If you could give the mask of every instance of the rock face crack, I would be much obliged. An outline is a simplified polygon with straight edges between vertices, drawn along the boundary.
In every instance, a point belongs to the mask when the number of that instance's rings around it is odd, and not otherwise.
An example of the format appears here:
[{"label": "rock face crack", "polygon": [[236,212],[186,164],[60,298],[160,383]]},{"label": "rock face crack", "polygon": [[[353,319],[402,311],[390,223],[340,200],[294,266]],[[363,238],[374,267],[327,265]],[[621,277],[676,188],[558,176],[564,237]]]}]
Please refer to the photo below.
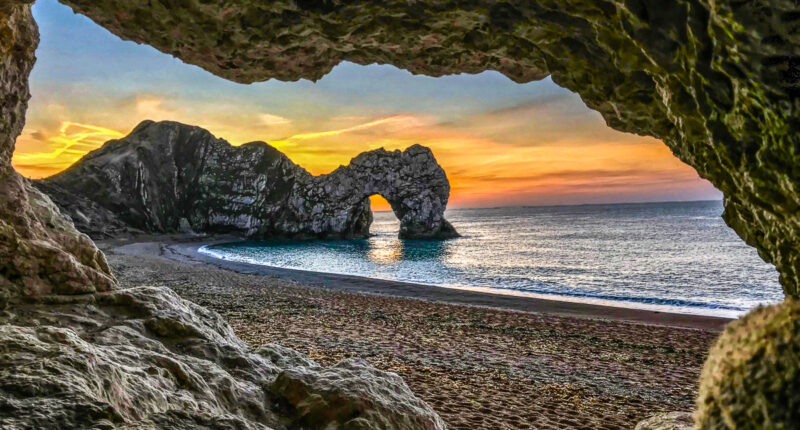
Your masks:
[{"label": "rock face crack", "polygon": [[108,142],[63,172],[35,184],[43,191],[51,195],[80,230],[98,238],[133,230],[157,233],[186,232],[238,233],[253,238],[291,237],[298,238],[355,238],[368,236],[372,218],[369,197],[378,193],[389,201],[401,224],[399,234],[401,238],[444,238],[458,236],[444,216],[450,188],[446,175],[428,148],[415,145],[403,151],[376,150],[363,153],[328,175],[313,176],[263,141],[234,147],[203,129],[172,122],[145,121],[123,139]]}]

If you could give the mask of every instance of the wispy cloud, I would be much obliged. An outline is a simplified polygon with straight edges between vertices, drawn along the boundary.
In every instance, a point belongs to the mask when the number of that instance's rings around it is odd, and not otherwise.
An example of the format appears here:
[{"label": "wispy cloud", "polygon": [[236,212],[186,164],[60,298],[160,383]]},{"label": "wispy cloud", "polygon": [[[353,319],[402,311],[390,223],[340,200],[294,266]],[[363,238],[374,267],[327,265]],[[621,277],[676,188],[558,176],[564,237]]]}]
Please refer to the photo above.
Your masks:
[{"label": "wispy cloud", "polygon": [[409,115],[396,115],[386,118],[382,118],[359,124],[339,129],[297,134],[281,139],[276,140],[271,142],[277,145],[304,140],[308,140],[341,135],[365,130],[381,126],[394,125],[419,126],[420,122],[415,116]]},{"label": "wispy cloud", "polygon": [[[31,152],[16,151],[12,162],[16,168],[24,172],[34,170],[39,173],[46,172],[53,174],[67,167],[89,152],[100,147],[104,143],[109,140],[122,137],[123,133],[115,130],[99,126],[68,121],[63,121],[56,135],[44,138],[52,150],[45,152]],[[39,131],[28,134],[36,139],[42,139],[45,135]]]},{"label": "wispy cloud", "polygon": [[268,125],[266,126],[286,125],[292,122],[287,118],[280,116],[267,113],[259,114],[259,118],[263,124]]},{"label": "wispy cloud", "polygon": [[117,139],[143,119],[173,120],[205,127],[217,136],[238,144],[256,140],[267,141],[314,174],[328,173],[363,151],[383,147],[389,150],[402,149],[416,143],[429,146],[447,173],[452,187],[451,205],[458,206],[594,201],[601,198],[634,200],[648,195],[656,199],[682,192],[714,196],[713,187],[698,178],[694,170],[678,161],[663,144],[653,139],[619,133],[608,128],[597,114],[576,106],[568,97],[554,97],[468,115],[456,120],[444,121],[430,113],[409,112],[378,116],[365,110],[353,113],[331,112],[329,116],[304,117],[301,110],[293,115],[211,100],[199,101],[142,93],[122,99],[99,102],[94,106],[72,105],[65,99],[49,103],[47,109],[33,109],[26,133],[19,139],[14,164],[22,173],[35,177],[47,176],[58,172],[110,139]]}]

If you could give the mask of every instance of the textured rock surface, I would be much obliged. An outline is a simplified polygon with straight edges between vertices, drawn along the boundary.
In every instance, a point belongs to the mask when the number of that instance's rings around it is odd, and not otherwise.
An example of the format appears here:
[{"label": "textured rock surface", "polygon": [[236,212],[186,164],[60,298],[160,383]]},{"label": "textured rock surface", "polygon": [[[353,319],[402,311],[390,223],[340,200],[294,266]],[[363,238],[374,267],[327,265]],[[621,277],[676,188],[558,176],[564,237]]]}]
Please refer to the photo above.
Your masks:
[{"label": "textured rock surface", "polygon": [[349,164],[327,175],[313,176],[266,143],[256,142],[234,147],[203,129],[172,122],[144,121],[127,138],[108,142],[100,149],[89,154],[66,171],[40,182],[41,190],[49,193],[80,229],[96,237],[112,236],[135,229],[158,233],[183,231],[240,233],[250,237],[363,237],[368,235],[372,217],[368,196],[381,193],[391,204],[401,223],[400,237],[450,237],[457,234],[443,216],[449,194],[449,182],[429,149],[416,145],[404,151],[389,152],[382,149],[361,154]]},{"label": "textured rock surface", "polygon": [[106,428],[235,429],[445,429],[441,419],[424,403],[417,399],[399,377],[351,361],[325,369],[299,353],[271,344],[252,352],[217,314],[180,298],[169,289],[144,287],[78,296],[64,296],[52,301],[13,306],[0,315],[0,427],[4,429]]},{"label": "textured rock surface", "polygon": [[449,182],[444,171],[437,163],[430,149],[419,145],[414,145],[403,151],[389,151],[379,149],[363,153],[352,159],[349,165],[340,167],[331,173],[296,182],[288,201],[289,212],[280,220],[283,224],[279,230],[303,235],[318,235],[322,232],[332,232],[336,235],[363,237],[368,235],[372,217],[368,196],[378,194],[383,196],[390,204],[400,223],[399,237],[404,238],[445,238],[459,236],[444,216],[450,189]]},{"label": "textured rock surface", "polygon": [[38,43],[38,31],[31,14],[29,2],[12,2],[0,2],[0,204],[0,291],[0,309],[7,299],[19,296],[36,297],[49,294],[75,294],[109,290],[115,283],[104,257],[87,236],[76,231],[70,222],[63,218],[54,204],[10,167],[10,159],[16,137],[22,130],[29,93],[27,79],[35,60],[34,51]]},{"label": "textured rock surface", "polygon": [[16,138],[22,131],[25,121],[25,113],[30,95],[28,85],[28,77],[35,61],[35,48],[38,44],[39,38],[38,29],[31,14],[30,7],[31,0],[26,1],[0,1],[0,167],[10,166],[11,157],[13,152]]},{"label": "textured rock surface", "polygon": [[0,255],[0,299],[21,296],[30,298],[53,294],[78,294],[109,290],[116,284],[104,256],[95,246],[89,237],[75,230],[72,224],[62,216],[58,209],[48,197],[30,185],[29,181],[7,168],[4,173],[0,170]]},{"label": "textured rock surface", "polygon": [[712,349],[701,375],[696,416],[697,429],[800,429],[800,335],[800,300],[788,299],[781,304],[756,309],[741,319],[729,325]]},{"label": "textured rock surface", "polygon": [[294,423],[302,428],[322,429],[335,422],[333,428],[352,429],[371,429],[404,428],[424,430],[443,429],[446,425],[422,403],[414,399],[414,395],[398,375],[377,371],[364,361],[349,359],[329,368],[295,367],[284,371],[276,378],[271,391],[278,397]]},{"label": "textured rock surface", "polygon": [[143,0],[61,0],[121,37],[149,44],[218,75],[243,83],[275,77],[281,79],[320,78],[342,59],[359,63],[390,63],[417,73],[434,75],[495,69],[521,83],[551,75],[555,82],[579,93],[589,107],[600,112],[614,129],[662,138],[675,154],[725,193],[725,220],[767,260],[777,265],[787,295],[800,295],[800,213],[798,199],[800,152],[798,109],[800,36],[797,29],[800,7],[792,1],[684,0],[646,0],[450,1],[446,2],[393,0],[376,1],[298,0],[264,1],[251,0],[170,2]]},{"label": "textured rock surface", "polygon": [[691,412],[671,412],[667,413],[658,414],[646,420],[639,423],[635,428],[635,430],[692,430],[695,428]]}]

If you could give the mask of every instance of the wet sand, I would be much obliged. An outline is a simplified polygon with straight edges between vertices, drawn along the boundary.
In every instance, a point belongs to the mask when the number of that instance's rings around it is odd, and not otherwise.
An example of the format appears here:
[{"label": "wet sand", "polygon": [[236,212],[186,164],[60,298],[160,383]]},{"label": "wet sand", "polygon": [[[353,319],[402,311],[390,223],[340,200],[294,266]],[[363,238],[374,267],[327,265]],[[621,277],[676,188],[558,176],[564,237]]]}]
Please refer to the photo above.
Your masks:
[{"label": "wet sand", "polygon": [[323,364],[333,364],[346,357],[363,357],[379,368],[401,374],[415,393],[431,404],[453,429],[563,429],[567,428],[630,429],[640,420],[660,411],[692,410],[696,389],[696,381],[709,346],[727,319],[682,315],[458,290],[348,276],[322,274],[225,262],[195,253],[200,243],[152,237],[150,242],[101,242],[122,285],[166,285],[184,297],[223,314],[240,337],[255,347],[272,341],[301,351]]}]

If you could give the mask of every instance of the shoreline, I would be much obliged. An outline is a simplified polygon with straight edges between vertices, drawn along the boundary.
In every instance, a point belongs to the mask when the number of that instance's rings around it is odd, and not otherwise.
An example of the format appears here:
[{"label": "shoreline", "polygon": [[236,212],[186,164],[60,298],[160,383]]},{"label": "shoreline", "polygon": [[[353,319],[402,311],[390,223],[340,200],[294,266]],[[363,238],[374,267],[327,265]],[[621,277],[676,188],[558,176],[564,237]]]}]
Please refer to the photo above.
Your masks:
[{"label": "shoreline", "polygon": [[100,246],[121,254],[144,257],[159,257],[185,264],[210,266],[237,273],[270,277],[299,283],[305,286],[326,289],[333,291],[420,300],[432,303],[459,305],[577,318],[584,318],[683,328],[697,329],[718,332],[733,319],[723,317],[669,312],[573,301],[479,291],[365,277],[361,276],[299,270],[240,262],[218,258],[199,252],[200,247],[242,239],[234,236],[195,237],[166,235],[99,241]]},{"label": "shoreline", "polygon": [[220,314],[231,326],[237,336],[253,348],[272,343],[299,351],[325,367],[350,358],[364,359],[374,367],[400,375],[412,391],[441,415],[451,430],[529,429],[558,430],[566,428],[624,430],[657,413],[692,410],[697,394],[697,382],[708,351],[718,334],[725,319],[642,311],[500,295],[339,275],[320,274],[225,262],[211,257],[200,258],[191,251],[213,240],[231,240],[227,237],[197,238],[175,235],[99,242],[122,288],[158,285],[169,288],[184,298]]}]

